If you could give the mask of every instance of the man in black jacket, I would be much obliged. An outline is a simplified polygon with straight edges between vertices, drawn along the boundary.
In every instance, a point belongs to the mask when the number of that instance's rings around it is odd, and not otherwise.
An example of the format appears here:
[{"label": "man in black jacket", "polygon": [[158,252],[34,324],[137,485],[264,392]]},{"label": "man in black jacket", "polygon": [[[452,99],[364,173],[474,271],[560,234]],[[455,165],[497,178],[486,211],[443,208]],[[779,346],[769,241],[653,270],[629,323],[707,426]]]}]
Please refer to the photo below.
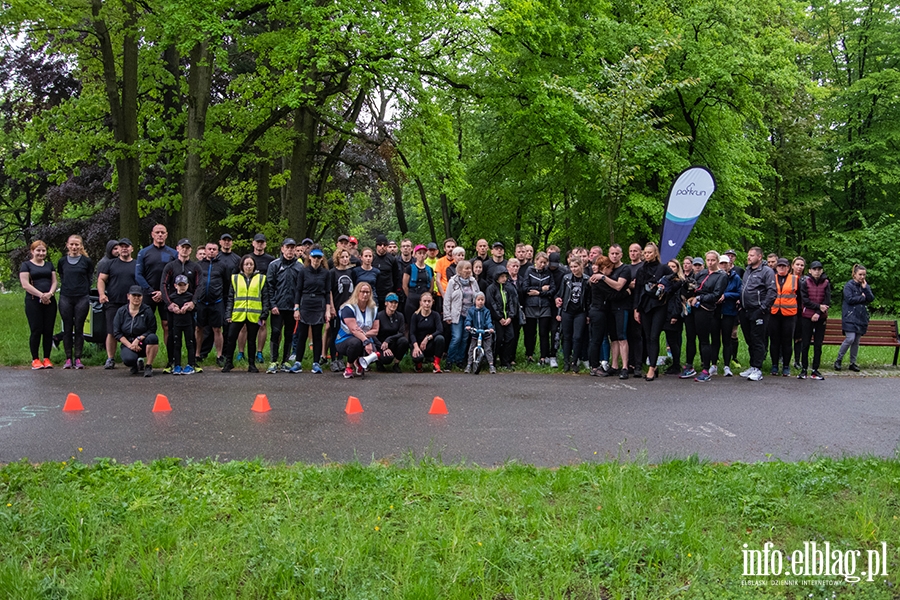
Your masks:
[{"label": "man in black jacket", "polygon": [[[194,297],[188,310],[193,312],[198,300],[200,273],[200,266],[191,260],[192,252],[192,245],[187,238],[179,240],[177,247],[178,256],[176,260],[168,262],[163,270],[161,285],[161,290],[163,294],[163,303],[167,310],[178,307],[173,305],[172,296],[176,294],[175,279],[178,275],[185,275],[188,282],[187,292]],[[167,336],[166,343],[169,361],[163,373],[171,373],[174,365],[175,347],[173,336]]]},{"label": "man in black jacket", "polygon": [[764,262],[761,248],[753,247],[748,251],[747,266],[743,279],[739,316],[744,337],[748,344],[750,353],[750,368],[742,372],[740,376],[759,382],[763,377],[761,369],[766,350],[766,331],[771,308],[775,301],[777,294],[774,272]]},{"label": "man in black jacket", "polygon": [[205,327],[212,328],[217,359],[216,364],[220,367],[224,366],[222,328],[225,321],[225,302],[230,286],[230,265],[219,260],[217,244],[211,242],[206,244],[206,257],[200,264],[200,272],[197,309],[197,348],[202,348]]},{"label": "man in black jacket", "polygon": [[378,235],[375,239],[375,252],[373,258],[372,266],[380,271],[376,281],[376,292],[379,310],[384,310],[387,295],[391,293],[397,293],[401,288],[401,274],[397,258],[388,251],[388,241],[385,235]]}]

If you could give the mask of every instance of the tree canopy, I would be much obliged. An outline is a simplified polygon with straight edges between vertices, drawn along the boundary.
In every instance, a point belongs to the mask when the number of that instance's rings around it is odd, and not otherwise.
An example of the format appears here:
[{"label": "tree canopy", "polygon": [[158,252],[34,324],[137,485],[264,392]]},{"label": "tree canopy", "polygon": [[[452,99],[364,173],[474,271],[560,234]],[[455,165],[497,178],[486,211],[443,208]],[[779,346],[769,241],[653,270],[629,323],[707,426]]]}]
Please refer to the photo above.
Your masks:
[{"label": "tree canopy", "polygon": [[824,260],[833,277],[843,281],[855,261],[869,265],[881,308],[900,309],[900,285],[880,269],[898,223],[894,204],[900,183],[900,28],[898,6],[862,0],[659,1],[505,0],[446,2],[442,0],[231,0],[156,0],[10,0],[0,10],[3,37],[0,97],[0,246],[17,260],[27,242],[39,236],[61,249],[63,236],[78,230],[95,253],[113,236],[144,240],[155,221],[200,243],[228,230],[242,244],[256,232],[329,241],[346,232],[370,242],[378,233],[427,241],[453,236],[471,248],[478,238],[564,247],[657,240],[669,184],[684,167],[701,164],[714,172],[718,187],[685,247],[686,253],[757,245],[785,256]]}]

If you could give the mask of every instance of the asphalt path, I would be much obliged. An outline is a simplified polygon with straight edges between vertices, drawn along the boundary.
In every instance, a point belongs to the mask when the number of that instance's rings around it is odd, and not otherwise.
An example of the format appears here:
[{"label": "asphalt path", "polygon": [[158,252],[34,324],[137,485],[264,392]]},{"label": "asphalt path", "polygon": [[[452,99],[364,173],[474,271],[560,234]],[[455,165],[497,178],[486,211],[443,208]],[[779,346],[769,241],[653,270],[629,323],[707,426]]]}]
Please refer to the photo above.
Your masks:
[{"label": "asphalt path", "polygon": [[[656,461],[692,456],[715,461],[803,460],[816,456],[874,455],[895,456],[900,444],[900,378],[834,377],[819,381],[767,377],[761,382],[719,377],[705,384],[665,377],[653,382],[558,374],[371,374],[362,379],[344,380],[340,375],[219,373],[209,369],[202,375],[133,377],[120,367],[112,372],[93,367],[82,371],[0,368],[0,462],[109,458],[125,462],[170,457],[227,460],[262,458],[271,461],[337,462],[434,458],[449,463],[496,465],[511,460],[545,466],[614,459]],[[67,393],[78,393],[85,408],[81,413],[62,412]],[[435,396],[443,397],[450,413],[439,417],[427,414]],[[156,394],[165,394],[173,407],[171,413],[152,413]],[[266,394],[272,410],[261,415],[250,410],[257,394]],[[359,398],[365,413],[350,416],[343,412],[350,394]]]}]

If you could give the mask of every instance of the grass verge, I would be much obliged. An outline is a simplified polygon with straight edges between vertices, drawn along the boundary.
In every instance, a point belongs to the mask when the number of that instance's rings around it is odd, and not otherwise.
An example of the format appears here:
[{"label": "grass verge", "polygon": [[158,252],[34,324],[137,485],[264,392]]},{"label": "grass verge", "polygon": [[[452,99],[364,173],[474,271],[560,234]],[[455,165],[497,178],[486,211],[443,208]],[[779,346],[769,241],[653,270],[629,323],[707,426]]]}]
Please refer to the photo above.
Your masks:
[{"label": "grass verge", "polygon": [[[177,459],[124,465],[111,461],[29,464],[21,461],[0,468],[0,533],[4,549],[0,563],[0,589],[10,598],[482,598],[756,598],[897,598],[900,528],[900,459],[849,458],[801,463],[711,464],[689,459],[658,464],[608,463],[545,469],[512,463],[495,470],[411,460],[399,465],[267,465],[261,462],[182,462]],[[769,540],[788,557],[808,540],[863,553],[855,573],[865,570],[866,552],[887,541],[887,576],[852,584],[775,585],[785,577],[753,577],[769,585],[749,588],[743,576],[742,544],[759,550]],[[809,578],[843,583],[841,576]]]}]

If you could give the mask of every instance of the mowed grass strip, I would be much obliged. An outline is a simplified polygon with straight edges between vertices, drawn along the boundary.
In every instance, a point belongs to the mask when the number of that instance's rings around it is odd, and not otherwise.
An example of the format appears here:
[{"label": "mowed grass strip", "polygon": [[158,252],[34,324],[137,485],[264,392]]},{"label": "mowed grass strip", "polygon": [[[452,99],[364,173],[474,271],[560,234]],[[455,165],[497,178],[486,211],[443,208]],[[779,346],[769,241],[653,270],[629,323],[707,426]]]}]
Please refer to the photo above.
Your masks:
[{"label": "mowed grass strip", "polygon": [[[512,463],[497,469],[442,465],[426,460],[394,465],[267,465],[261,462],[185,462],[175,459],[125,465],[110,461],[31,464],[21,461],[0,468],[0,590],[9,598],[533,598],[689,598],[812,597],[897,598],[900,566],[900,460],[850,458],[803,463],[709,464],[694,460],[674,460],[662,464],[606,463],[546,469]],[[875,550],[888,541],[888,576],[851,585],[749,588],[743,585],[743,544],[760,549],[770,540],[787,555],[807,541],[827,542],[842,550]]]}]

